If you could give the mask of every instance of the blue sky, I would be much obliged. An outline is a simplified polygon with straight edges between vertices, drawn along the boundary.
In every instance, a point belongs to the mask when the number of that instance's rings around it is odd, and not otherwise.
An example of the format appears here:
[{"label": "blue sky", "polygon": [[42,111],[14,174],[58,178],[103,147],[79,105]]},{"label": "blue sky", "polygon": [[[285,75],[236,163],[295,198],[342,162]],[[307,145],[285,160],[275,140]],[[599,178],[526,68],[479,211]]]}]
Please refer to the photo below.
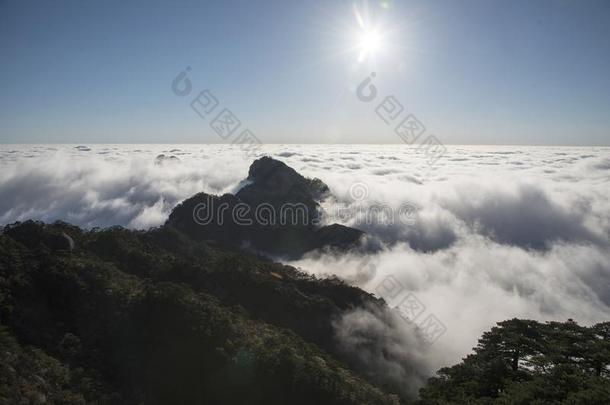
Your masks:
[{"label": "blue sky", "polygon": [[[275,1],[0,1],[0,143],[190,143],[225,142],[208,126],[213,117],[199,118],[188,104],[202,89],[208,89],[220,100],[219,108],[228,108],[264,143],[401,143],[400,138],[375,113],[376,104],[386,95],[392,95],[433,134],[446,144],[610,145],[610,3],[606,0],[506,1],[490,0],[450,1],[305,1],[301,2]],[[362,33],[353,9],[363,16],[367,30],[377,32],[380,45],[374,54],[362,58],[358,40]],[[359,83],[374,71],[379,99],[366,104],[354,94]],[[189,96],[177,97],[171,90],[172,80],[188,65],[193,89]]]}]

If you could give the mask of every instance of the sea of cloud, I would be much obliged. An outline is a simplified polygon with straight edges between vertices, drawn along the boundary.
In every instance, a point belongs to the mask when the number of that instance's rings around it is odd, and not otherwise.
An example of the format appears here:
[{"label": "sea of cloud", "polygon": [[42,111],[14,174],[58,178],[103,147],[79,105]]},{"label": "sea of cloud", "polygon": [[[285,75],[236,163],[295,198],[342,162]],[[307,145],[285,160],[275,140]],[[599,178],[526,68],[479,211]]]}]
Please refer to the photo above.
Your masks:
[{"label": "sea of cloud", "polygon": [[[457,362],[475,346],[478,336],[499,321],[515,317],[543,320],[564,320],[571,318],[586,325],[610,319],[610,148],[592,147],[447,146],[447,153],[431,166],[422,150],[404,145],[265,145],[256,154],[279,158],[305,176],[319,178],[329,185],[332,195],[322,205],[327,212],[362,212],[362,207],[384,204],[396,208],[407,202],[414,208],[409,221],[372,220],[359,214],[329,218],[366,231],[381,249],[338,255],[331,252],[314,252],[290,264],[317,275],[336,275],[357,286],[383,296],[382,284],[389,279],[423,306],[421,318],[405,320],[368,310],[350,312],[336,322],[339,342],[359,353],[364,363],[390,374],[393,379],[409,379],[411,390],[435,369]],[[117,225],[143,229],[162,224],[175,204],[200,191],[216,194],[237,191],[255,156],[247,156],[240,148],[227,145],[26,145],[0,145],[0,225],[33,218],[49,222],[62,220],[89,228]],[[432,314],[442,325],[445,331],[432,342],[416,338],[418,322]],[[382,341],[383,348],[366,344]]]}]

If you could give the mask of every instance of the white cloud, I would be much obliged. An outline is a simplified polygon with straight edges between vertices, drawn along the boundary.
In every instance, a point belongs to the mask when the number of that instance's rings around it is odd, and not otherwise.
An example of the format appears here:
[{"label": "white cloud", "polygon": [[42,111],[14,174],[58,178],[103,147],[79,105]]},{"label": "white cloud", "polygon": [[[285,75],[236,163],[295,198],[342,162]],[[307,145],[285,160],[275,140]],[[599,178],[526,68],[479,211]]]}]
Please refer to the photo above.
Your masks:
[{"label": "white cloud", "polygon": [[[384,326],[375,319],[388,319],[386,314],[348,313],[337,323],[338,338],[348,347],[355,345],[350,328],[358,327],[357,335],[366,334],[365,328],[391,346],[390,356],[415,362],[418,368],[412,372],[396,367],[385,357],[365,360],[387,370],[389,380],[406,374],[417,384],[421,374],[455,362],[468,353],[482,332],[498,321],[514,317],[563,320],[571,318],[586,324],[607,320],[610,303],[610,148],[476,147],[452,146],[433,169],[416,149],[402,145],[373,146],[266,145],[260,151],[280,159],[308,177],[318,177],[328,184],[335,197],[323,202],[326,211],[365,207],[380,203],[396,208],[406,202],[418,208],[411,224],[367,222],[360,214],[342,219],[345,224],[361,228],[383,242],[383,250],[366,255],[352,253],[340,256],[316,252],[292,264],[306,271],[324,275],[335,274],[373,293],[384,277],[393,276],[447,326],[447,332],[421,357],[414,352],[416,338],[411,325],[390,322]],[[238,149],[224,145],[136,146],[92,145],[89,151],[66,146],[53,146],[57,151],[41,146],[0,146],[0,224],[32,218],[50,221],[61,219],[86,227],[116,225],[143,228],[162,224],[174,205],[199,191],[219,194],[236,190],[247,175],[249,163]],[[367,186],[366,198],[355,201],[349,188],[357,182]],[[180,160],[155,164],[156,155],[178,156]],[[377,352],[362,351],[364,357]]]}]

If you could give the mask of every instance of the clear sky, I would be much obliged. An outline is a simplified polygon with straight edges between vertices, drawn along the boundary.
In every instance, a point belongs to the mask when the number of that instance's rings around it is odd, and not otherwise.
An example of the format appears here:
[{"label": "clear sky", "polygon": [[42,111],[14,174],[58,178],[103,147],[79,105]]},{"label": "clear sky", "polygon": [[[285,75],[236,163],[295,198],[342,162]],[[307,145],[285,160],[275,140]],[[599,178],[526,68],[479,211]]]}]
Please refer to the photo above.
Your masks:
[{"label": "clear sky", "polygon": [[[0,1],[0,143],[190,143],[225,142],[208,126],[213,116],[202,119],[190,108],[190,102],[202,89],[209,89],[219,101],[218,110],[228,108],[264,143],[401,143],[400,138],[375,114],[375,106],[387,95],[392,95],[433,134],[446,144],[509,144],[610,145],[610,0],[574,0],[455,0],[313,1],[82,1]],[[374,70],[378,98],[367,104],[356,97],[356,87]],[[172,93],[172,80],[189,65],[192,94],[181,97]]]}]

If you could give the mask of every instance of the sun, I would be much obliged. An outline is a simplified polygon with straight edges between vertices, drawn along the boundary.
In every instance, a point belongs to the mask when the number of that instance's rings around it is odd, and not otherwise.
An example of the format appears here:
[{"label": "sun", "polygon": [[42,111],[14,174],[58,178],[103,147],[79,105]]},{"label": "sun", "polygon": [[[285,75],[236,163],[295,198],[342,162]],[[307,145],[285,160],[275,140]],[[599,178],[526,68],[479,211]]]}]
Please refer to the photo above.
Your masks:
[{"label": "sun", "polygon": [[364,60],[373,55],[381,49],[382,43],[382,37],[380,33],[374,30],[367,29],[362,31],[358,40],[358,47],[360,51],[360,60]]},{"label": "sun", "polygon": [[355,2],[352,7],[353,19],[347,26],[347,30],[343,34],[349,47],[343,51],[358,55],[358,63],[371,63],[375,65],[379,63],[382,58],[386,58],[394,49],[392,42],[394,34],[394,29],[387,25],[390,21],[382,15],[377,15],[371,12],[368,7],[358,7]]}]

